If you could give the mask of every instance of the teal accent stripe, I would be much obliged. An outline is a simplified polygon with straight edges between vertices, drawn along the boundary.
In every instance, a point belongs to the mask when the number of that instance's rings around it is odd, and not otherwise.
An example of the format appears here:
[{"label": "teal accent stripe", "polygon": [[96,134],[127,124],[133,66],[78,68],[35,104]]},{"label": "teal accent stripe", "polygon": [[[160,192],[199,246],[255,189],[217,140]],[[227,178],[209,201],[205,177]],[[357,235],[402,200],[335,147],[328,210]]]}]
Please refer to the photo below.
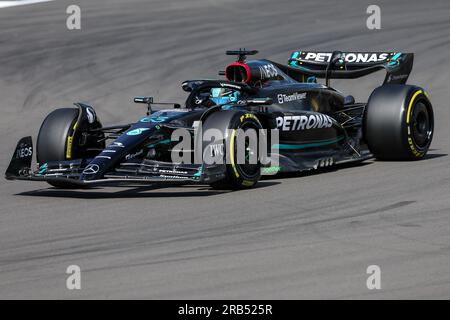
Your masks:
[{"label": "teal accent stripe", "polygon": [[397,60],[402,54],[403,53],[399,52],[397,53],[392,57],[390,62],[388,64],[389,66],[396,65],[399,63]]},{"label": "teal accent stripe", "polygon": [[194,177],[200,177],[202,173],[202,171],[200,168],[198,172],[194,174]]},{"label": "teal accent stripe", "polygon": [[150,148],[160,144],[167,144],[171,142],[171,139],[164,139],[166,140],[162,140],[152,144],[147,145],[147,147],[149,147]]},{"label": "teal accent stripe", "polygon": [[311,143],[299,144],[276,144],[272,145],[272,148],[285,149],[290,149],[288,150],[297,149],[302,149],[314,147],[318,147],[332,144],[336,143],[341,140],[344,139],[344,136],[340,136],[335,139],[322,140]]},{"label": "teal accent stripe", "polygon": [[297,63],[296,61],[292,61],[291,64],[294,67],[298,69],[303,70],[307,72],[308,71],[309,71],[311,70],[298,64]]},{"label": "teal accent stripe", "polygon": [[[298,55],[299,57],[300,52],[296,51],[298,52],[294,52],[291,58],[293,60],[293,59],[297,59]],[[293,61],[291,61],[290,64],[291,66],[296,67],[298,66],[297,62],[295,60]]]},{"label": "teal accent stripe", "polygon": [[396,54],[392,57],[393,58],[390,60],[395,60],[399,58],[400,57],[402,53],[400,52]]}]

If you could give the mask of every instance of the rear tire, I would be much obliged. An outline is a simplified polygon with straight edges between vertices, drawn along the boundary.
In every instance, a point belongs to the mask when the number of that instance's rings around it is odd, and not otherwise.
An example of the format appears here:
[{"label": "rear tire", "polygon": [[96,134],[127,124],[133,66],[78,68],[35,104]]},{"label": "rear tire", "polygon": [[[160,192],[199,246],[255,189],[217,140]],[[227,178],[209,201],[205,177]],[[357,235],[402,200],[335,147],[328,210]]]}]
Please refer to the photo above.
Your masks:
[{"label": "rear tire", "polygon": [[364,125],[363,123],[364,136],[370,150],[378,160],[417,160],[422,158],[426,155],[432,140],[434,128],[434,121],[432,105],[424,90],[415,86],[391,84],[381,86],[374,90],[367,104],[364,115]]},{"label": "rear tire", "polygon": [[[70,108],[62,108],[55,110],[48,115],[43,122],[40,128],[37,141],[37,162],[41,165],[47,162],[67,160],[67,147],[69,133],[73,128],[78,117],[78,109]],[[47,182],[51,185],[57,188],[71,189],[80,188],[79,185],[63,182]]]}]

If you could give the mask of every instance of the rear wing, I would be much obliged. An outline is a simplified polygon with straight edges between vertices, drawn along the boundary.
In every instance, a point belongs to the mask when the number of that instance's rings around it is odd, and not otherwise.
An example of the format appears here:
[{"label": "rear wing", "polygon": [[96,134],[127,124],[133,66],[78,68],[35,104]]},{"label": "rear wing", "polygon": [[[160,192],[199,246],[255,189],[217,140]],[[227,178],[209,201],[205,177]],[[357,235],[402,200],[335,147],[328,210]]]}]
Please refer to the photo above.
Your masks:
[{"label": "rear wing", "polygon": [[327,86],[329,79],[353,79],[361,77],[383,69],[387,71],[384,83],[397,84],[405,84],[412,69],[414,56],[414,53],[388,52],[342,52],[338,51],[330,52],[300,51],[294,51],[289,60],[289,66],[286,71],[291,74],[296,73],[304,74],[304,78],[313,77],[326,79]]}]

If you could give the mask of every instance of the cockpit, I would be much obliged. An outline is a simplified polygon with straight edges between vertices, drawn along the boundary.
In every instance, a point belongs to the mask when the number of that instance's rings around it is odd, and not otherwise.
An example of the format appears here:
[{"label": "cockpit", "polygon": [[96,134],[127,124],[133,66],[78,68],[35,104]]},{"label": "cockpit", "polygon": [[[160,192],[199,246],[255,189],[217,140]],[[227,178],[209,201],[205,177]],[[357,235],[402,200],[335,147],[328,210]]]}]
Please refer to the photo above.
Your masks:
[{"label": "cockpit", "polygon": [[183,89],[190,93],[186,101],[186,107],[191,109],[204,107],[207,108],[218,105],[224,107],[235,105],[241,100],[243,100],[247,98],[251,89],[246,86],[237,85],[232,83],[207,80],[200,80],[198,81],[188,81],[183,84]]}]

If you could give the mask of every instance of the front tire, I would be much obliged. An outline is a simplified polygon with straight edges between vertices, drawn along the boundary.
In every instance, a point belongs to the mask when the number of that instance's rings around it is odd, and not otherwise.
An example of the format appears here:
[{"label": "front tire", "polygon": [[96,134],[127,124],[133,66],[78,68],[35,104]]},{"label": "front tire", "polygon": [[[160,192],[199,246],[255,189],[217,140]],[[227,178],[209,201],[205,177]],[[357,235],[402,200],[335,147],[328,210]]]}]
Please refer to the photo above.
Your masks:
[{"label": "front tire", "polygon": [[[37,140],[37,162],[41,165],[48,162],[55,161],[60,161],[67,160],[68,153],[71,156],[72,148],[71,141],[68,140],[70,133],[73,129],[78,117],[78,109],[70,108],[62,108],[55,110],[48,115],[43,122],[40,128]],[[80,188],[80,186],[64,182],[49,182],[49,184],[57,188],[71,189]]]},{"label": "front tire", "polygon": [[[261,137],[261,133],[263,128],[260,122],[253,114],[247,113],[236,113],[231,120],[229,126],[229,135],[226,140],[227,147],[226,158],[226,178],[211,184],[214,189],[229,189],[233,190],[248,189],[254,187],[261,178],[261,163],[259,158],[258,149],[260,145],[259,140],[265,137]],[[241,135],[245,135],[248,130],[255,130],[257,139],[253,142],[246,138],[243,146],[239,146],[237,142],[241,140]],[[238,152],[242,152],[243,149],[245,161],[241,163]],[[255,157],[257,159],[256,163],[250,160]]]},{"label": "front tire", "polygon": [[415,86],[391,84],[376,88],[370,97],[365,110],[363,128],[364,132],[364,136],[369,148],[376,158],[382,160],[418,160],[423,158],[426,154],[430,146],[432,140],[434,128],[434,121],[432,105],[424,90]]}]

